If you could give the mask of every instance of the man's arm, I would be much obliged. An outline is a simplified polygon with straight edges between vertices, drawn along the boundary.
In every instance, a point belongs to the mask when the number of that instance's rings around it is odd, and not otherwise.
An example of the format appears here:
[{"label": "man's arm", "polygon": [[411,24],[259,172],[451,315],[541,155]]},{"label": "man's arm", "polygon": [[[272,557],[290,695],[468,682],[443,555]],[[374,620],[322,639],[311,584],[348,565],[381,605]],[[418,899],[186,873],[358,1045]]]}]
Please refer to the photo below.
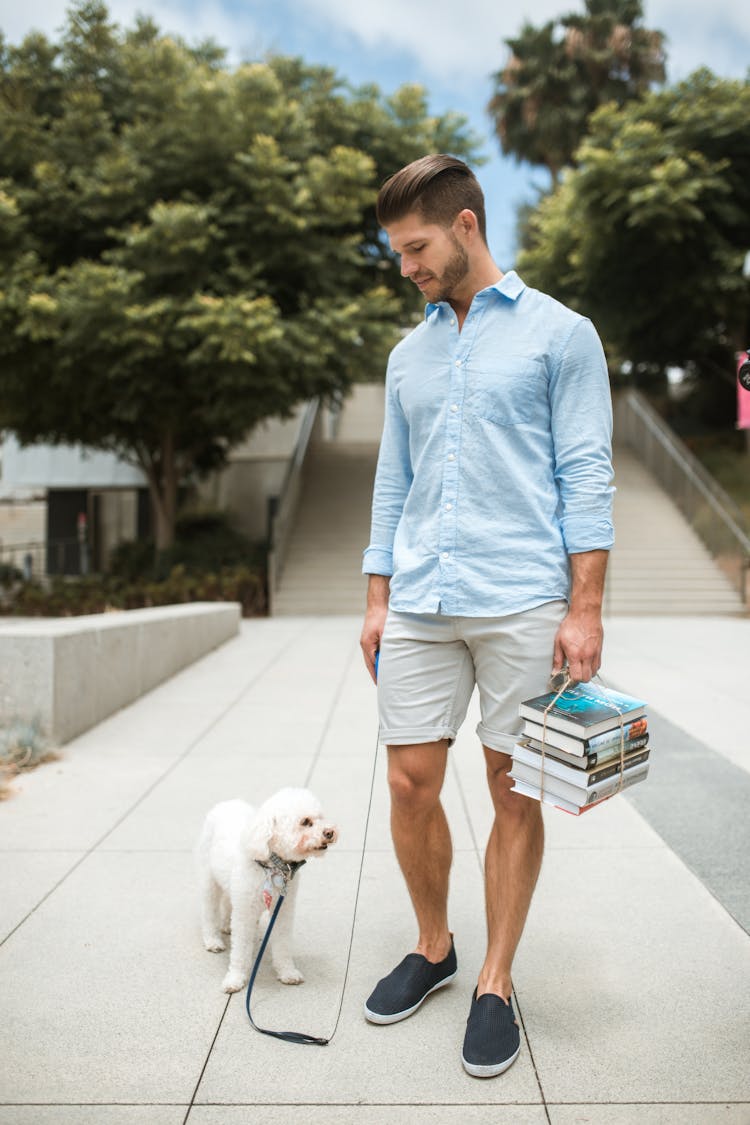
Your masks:
[{"label": "man's arm", "polygon": [[370,543],[364,553],[363,572],[368,575],[367,607],[360,641],[366,665],[371,676],[375,680],[375,654],[378,650],[387,614],[390,592],[390,579],[393,569],[393,542],[412,480],[408,426],[391,383],[389,362],[389,372],[386,379],[385,411],[384,426],[373,490],[372,515]]},{"label": "man's arm", "polygon": [[612,525],[611,400],[607,366],[601,343],[590,321],[581,320],[568,337],[550,383],[550,394],[556,478],[560,494],[562,530],[570,564],[571,582],[568,613],[560,627],[554,644],[553,671],[558,672],[566,662],[572,679],[582,682],[590,680],[600,668],[603,636],[601,613],[608,554],[615,538]]},{"label": "man's arm", "polygon": [[571,579],[571,591],[568,614],[561,624],[555,639],[552,671],[558,673],[567,662],[570,677],[577,682],[587,682],[600,670],[603,640],[602,611],[604,584],[609,551],[603,550],[593,550],[570,555]]},{"label": "man's arm", "polygon": [[367,607],[360,642],[366,664],[373,681],[376,682],[375,667],[375,654],[379,649],[388,609],[390,580],[387,576],[372,574],[368,577]]}]

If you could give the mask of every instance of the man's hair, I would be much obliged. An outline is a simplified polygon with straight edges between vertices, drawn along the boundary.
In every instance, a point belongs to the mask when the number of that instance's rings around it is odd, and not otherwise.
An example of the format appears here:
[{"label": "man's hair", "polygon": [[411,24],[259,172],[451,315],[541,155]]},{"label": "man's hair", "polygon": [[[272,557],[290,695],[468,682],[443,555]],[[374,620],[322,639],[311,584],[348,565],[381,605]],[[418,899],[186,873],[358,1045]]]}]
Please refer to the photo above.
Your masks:
[{"label": "man's hair", "polygon": [[459,213],[468,208],[476,215],[481,236],[486,244],[486,218],[483,192],[473,172],[463,161],[445,154],[430,154],[407,165],[390,177],[381,187],[376,204],[376,215],[381,227],[397,221],[412,211],[418,212],[424,221],[450,227]]}]

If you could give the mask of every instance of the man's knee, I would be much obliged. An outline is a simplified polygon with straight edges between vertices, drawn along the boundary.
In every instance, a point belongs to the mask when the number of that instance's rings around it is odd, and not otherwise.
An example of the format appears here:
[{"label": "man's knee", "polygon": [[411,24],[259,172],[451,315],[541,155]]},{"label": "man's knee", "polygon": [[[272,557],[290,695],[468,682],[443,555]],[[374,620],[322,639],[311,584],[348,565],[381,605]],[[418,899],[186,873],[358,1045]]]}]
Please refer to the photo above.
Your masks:
[{"label": "man's knee", "polygon": [[438,743],[415,746],[401,746],[389,747],[388,781],[393,804],[402,809],[416,813],[427,811],[439,802],[444,777],[447,749],[447,742],[443,741]]},{"label": "man's knee", "polygon": [[521,818],[540,816],[540,803],[513,791],[514,781],[509,775],[512,765],[512,756],[484,747],[488,785],[496,812]]}]

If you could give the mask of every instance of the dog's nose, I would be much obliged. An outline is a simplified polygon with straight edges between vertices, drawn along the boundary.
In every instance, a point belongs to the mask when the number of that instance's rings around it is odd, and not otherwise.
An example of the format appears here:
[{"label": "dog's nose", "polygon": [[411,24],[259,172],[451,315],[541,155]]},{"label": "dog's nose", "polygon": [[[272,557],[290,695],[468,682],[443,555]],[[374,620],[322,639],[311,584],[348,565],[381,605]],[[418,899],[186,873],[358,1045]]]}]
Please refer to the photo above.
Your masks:
[{"label": "dog's nose", "polygon": [[335,834],[335,830],[330,828],[323,831],[323,837],[328,841],[334,840]]}]

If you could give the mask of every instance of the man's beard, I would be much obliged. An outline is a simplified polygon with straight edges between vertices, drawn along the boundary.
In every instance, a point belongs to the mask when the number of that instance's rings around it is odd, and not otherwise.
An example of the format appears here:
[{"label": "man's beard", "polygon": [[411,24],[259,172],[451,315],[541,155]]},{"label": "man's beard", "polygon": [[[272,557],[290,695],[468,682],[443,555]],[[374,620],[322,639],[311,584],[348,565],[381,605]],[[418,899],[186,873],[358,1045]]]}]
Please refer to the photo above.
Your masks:
[{"label": "man's beard", "polygon": [[449,300],[457,286],[462,282],[469,272],[469,260],[467,252],[452,232],[450,236],[454,246],[454,252],[448,261],[442,274],[435,278],[435,283],[439,288],[439,295],[433,298],[434,303]]}]

